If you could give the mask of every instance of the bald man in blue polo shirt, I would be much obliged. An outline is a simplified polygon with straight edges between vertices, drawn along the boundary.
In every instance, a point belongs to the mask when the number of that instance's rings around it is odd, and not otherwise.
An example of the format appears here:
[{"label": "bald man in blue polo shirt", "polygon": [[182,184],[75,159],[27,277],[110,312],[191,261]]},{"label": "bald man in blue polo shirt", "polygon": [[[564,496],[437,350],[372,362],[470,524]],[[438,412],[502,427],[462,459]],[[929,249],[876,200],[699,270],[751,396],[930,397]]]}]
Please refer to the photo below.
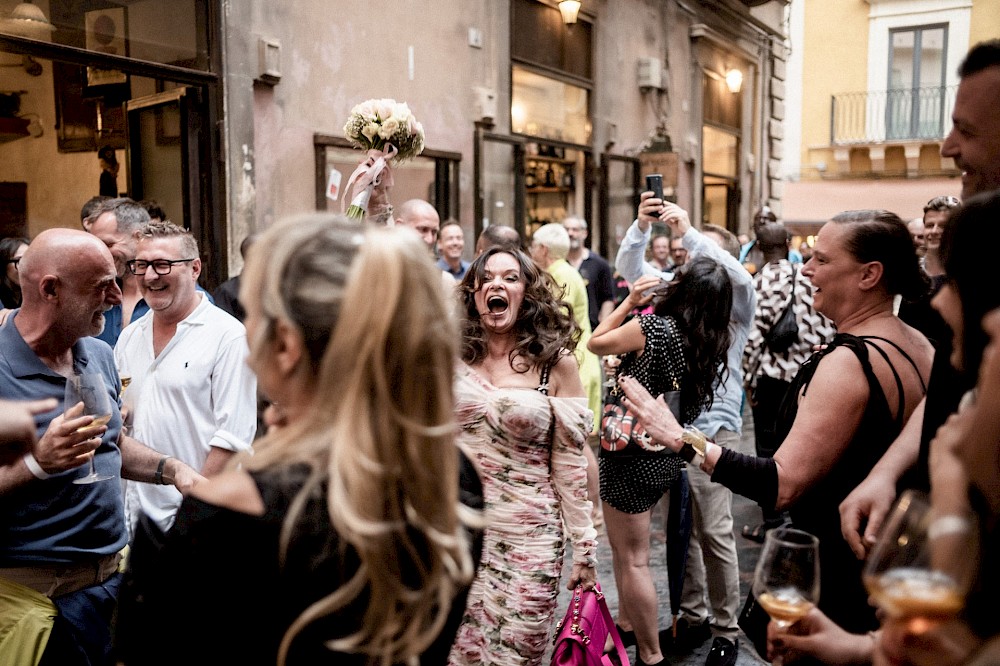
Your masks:
[{"label": "bald man in blue polo shirt", "polygon": [[[202,478],[193,469],[122,435],[118,399],[120,383],[110,347],[92,337],[104,327],[104,312],[122,299],[112,254],[99,239],[81,231],[53,228],[38,235],[20,265],[24,303],[0,329],[0,399],[55,399],[57,407],[35,415],[37,439],[19,461],[0,468],[0,576],[49,597],[59,610],[41,664],[75,665],[106,662],[110,651],[110,626],[121,575],[117,574],[119,555],[126,538],[120,476],[140,481],[170,483],[185,491]],[[109,394],[112,413],[107,426],[79,431],[94,420],[75,405],[64,413],[63,399],[67,376],[84,372],[102,374]],[[98,473],[113,475],[113,480],[77,485],[72,481],[87,474],[91,457]]]}]

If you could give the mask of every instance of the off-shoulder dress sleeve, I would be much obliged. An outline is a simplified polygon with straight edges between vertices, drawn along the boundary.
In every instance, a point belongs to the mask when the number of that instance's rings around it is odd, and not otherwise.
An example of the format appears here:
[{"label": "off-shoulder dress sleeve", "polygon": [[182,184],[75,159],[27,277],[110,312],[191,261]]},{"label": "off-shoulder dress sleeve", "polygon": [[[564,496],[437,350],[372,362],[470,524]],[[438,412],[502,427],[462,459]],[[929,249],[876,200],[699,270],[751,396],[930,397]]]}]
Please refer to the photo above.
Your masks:
[{"label": "off-shoulder dress sleeve", "polygon": [[551,397],[551,401],[555,422],[551,459],[551,473],[553,486],[560,499],[564,526],[573,548],[573,563],[596,566],[597,536],[592,519],[592,504],[589,498],[587,484],[587,463],[583,450],[593,422],[593,416],[585,398],[567,398]]}]

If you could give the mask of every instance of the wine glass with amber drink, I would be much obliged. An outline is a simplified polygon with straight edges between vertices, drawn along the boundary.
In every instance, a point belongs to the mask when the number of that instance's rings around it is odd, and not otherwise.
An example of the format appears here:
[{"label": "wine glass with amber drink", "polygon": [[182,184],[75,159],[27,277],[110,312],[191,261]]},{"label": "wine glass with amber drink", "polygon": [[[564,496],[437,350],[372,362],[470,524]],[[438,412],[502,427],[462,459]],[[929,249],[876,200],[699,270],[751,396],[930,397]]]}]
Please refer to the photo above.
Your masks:
[{"label": "wine glass with amber drink", "polygon": [[812,534],[789,527],[768,530],[756,567],[752,590],[758,603],[781,629],[789,627],[808,613],[819,600],[820,586],[818,539]]},{"label": "wine glass with amber drink", "polygon": [[956,616],[964,606],[965,597],[977,569],[977,549],[975,524],[971,512],[945,512],[935,509],[925,494],[910,489],[902,494],[892,509],[866,562],[863,574],[864,582],[874,604],[887,615],[896,620],[908,621],[918,619],[934,622],[943,622]]},{"label": "wine glass with amber drink", "polygon": [[[78,429],[78,432],[93,431],[95,436],[100,427],[106,425],[110,420],[112,415],[108,391],[101,375],[96,373],[86,373],[70,376],[67,380],[64,407],[67,411],[82,401],[84,407],[82,416],[88,415],[93,417],[93,421],[89,424]],[[72,481],[76,484],[87,484],[112,479],[114,475],[97,473],[95,465],[96,450],[89,460],[89,473]]]}]

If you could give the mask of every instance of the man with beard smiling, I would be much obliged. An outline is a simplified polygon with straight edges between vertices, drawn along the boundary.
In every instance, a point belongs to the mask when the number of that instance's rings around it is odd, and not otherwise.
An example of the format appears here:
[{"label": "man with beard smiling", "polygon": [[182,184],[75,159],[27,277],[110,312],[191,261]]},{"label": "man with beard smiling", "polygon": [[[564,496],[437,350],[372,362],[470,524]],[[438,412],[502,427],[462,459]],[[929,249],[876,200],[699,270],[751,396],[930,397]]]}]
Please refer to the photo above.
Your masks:
[{"label": "man with beard smiling", "polygon": [[[0,577],[50,598],[59,611],[46,645],[42,663],[66,665],[106,663],[110,649],[110,625],[120,579],[117,568],[126,539],[119,474],[137,481],[171,483],[185,491],[202,477],[175,459],[158,468],[161,455],[120,432],[121,422],[117,398],[119,381],[110,348],[91,337],[104,327],[104,311],[121,301],[112,254],[96,237],[77,230],[52,229],[39,233],[20,262],[23,304],[0,330],[0,399],[50,399],[55,408],[35,415],[38,437],[21,459],[0,468]],[[87,429],[94,417],[81,415],[81,407],[63,405],[67,376],[84,372],[101,374],[109,394],[111,414],[107,425]],[[72,483],[87,474],[91,458],[98,473],[114,475],[114,480],[85,484]]]},{"label": "man with beard smiling", "polygon": [[[140,289],[151,310],[123,332],[115,348],[115,359],[121,372],[132,377],[129,393],[135,397],[133,425],[135,438],[155,443],[166,459],[178,458],[208,477],[220,471],[234,453],[249,450],[256,428],[256,379],[245,362],[248,352],[245,327],[239,321],[211,303],[195,287],[201,268],[197,244],[189,232],[167,221],[148,225],[140,234],[135,259],[127,263],[130,271],[136,275]],[[166,532],[183,497],[171,488],[135,484],[129,487],[129,518],[133,520],[132,496],[138,499],[138,507]]]},{"label": "man with beard smiling", "polygon": [[1000,188],[1000,88],[1000,39],[993,39],[976,45],[972,48],[959,68],[960,81],[952,113],[953,128],[942,145],[941,156],[952,158],[958,168],[962,170],[962,198]]},{"label": "man with beard smiling", "polygon": [[607,317],[614,310],[614,287],[611,268],[603,258],[589,250],[584,244],[588,234],[587,222],[581,218],[570,215],[561,222],[569,235],[570,247],[565,260],[580,273],[584,280],[588,296],[588,311],[591,330],[595,329],[601,320]]}]

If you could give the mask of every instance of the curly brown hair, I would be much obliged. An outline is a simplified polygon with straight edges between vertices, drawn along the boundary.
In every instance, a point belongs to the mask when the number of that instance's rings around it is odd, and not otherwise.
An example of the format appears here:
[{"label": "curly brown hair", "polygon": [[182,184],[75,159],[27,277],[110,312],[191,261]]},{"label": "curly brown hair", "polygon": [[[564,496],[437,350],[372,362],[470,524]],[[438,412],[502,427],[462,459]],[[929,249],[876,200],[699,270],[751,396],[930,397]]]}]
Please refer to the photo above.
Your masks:
[{"label": "curly brown hair", "polygon": [[571,306],[562,299],[563,289],[525,253],[494,246],[475,259],[459,286],[462,302],[462,361],[472,364],[484,358],[487,352],[486,335],[475,302],[475,294],[485,280],[485,267],[490,258],[499,253],[509,254],[518,262],[521,275],[525,285],[525,295],[514,326],[515,345],[510,354],[510,367],[521,373],[554,365],[562,355],[574,352],[583,333],[574,320]]}]

